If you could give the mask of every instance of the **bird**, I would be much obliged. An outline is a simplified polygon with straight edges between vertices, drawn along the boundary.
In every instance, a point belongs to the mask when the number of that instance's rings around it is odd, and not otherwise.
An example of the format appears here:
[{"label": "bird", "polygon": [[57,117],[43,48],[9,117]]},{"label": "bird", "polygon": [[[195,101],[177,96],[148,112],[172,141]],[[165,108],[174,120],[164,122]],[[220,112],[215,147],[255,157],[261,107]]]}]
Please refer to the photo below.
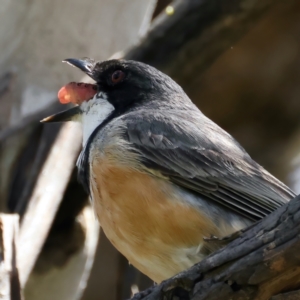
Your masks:
[{"label": "bird", "polygon": [[[202,113],[180,86],[167,75],[147,64],[132,60],[115,59],[98,62],[88,58],[81,59],[71,58],[64,61],[79,69],[96,81],[94,85],[77,84],[81,96],[74,100],[75,106],[62,112],[45,118],[43,122],[58,122],[73,121],[82,123],[83,137],[82,149],[77,162],[79,179],[89,194],[94,211],[108,239],[127,259],[130,263],[157,283],[191,267],[216,249],[213,243],[206,243],[205,239],[211,237],[222,238],[246,227],[263,218],[295,197],[295,193],[256,162],[249,155],[233,137]],[[73,83],[60,91],[60,95],[66,95],[65,100],[70,98],[67,88],[71,87],[76,95],[76,84]]]}]

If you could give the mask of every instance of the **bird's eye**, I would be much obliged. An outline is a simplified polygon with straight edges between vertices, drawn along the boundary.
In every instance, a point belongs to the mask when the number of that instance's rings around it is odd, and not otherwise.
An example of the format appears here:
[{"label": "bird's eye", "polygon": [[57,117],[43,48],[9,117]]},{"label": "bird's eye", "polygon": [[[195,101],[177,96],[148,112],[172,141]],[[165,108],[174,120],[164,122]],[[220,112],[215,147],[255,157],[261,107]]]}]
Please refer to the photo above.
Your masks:
[{"label": "bird's eye", "polygon": [[116,84],[120,82],[124,79],[125,75],[125,73],[121,70],[117,70],[115,71],[114,71],[111,77],[111,80],[113,84]]}]

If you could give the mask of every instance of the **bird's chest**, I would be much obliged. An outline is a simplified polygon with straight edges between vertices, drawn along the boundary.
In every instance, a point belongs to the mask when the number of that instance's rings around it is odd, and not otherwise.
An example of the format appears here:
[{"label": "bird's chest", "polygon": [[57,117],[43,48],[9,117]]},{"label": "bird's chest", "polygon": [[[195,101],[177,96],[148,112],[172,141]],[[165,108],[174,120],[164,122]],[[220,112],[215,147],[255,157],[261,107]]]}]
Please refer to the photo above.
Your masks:
[{"label": "bird's chest", "polygon": [[211,221],[190,206],[182,203],[174,198],[171,184],[164,180],[153,177],[145,173],[120,165],[115,159],[103,157],[91,160],[91,167],[90,175],[91,181],[91,195],[96,214],[105,233],[113,245],[135,266],[155,281],[160,281],[175,274],[193,264],[199,247],[202,242],[203,235],[208,236],[213,233]]}]

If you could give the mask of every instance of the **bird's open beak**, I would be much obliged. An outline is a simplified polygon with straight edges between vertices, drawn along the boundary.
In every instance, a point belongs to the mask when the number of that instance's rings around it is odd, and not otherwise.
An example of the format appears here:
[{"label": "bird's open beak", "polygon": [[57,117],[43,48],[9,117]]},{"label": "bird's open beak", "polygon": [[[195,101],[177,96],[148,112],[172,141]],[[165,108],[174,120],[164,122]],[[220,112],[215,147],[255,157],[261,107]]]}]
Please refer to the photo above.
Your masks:
[{"label": "bird's open beak", "polygon": [[[76,106],[72,108],[64,111],[57,114],[55,114],[41,120],[42,123],[55,122],[77,121],[79,121],[81,116],[82,112],[79,106]],[[94,70],[94,61],[88,58],[84,59],[80,59],[70,58],[62,61],[78,68],[93,79],[94,75],[93,68]]]},{"label": "bird's open beak", "polygon": [[79,106],[75,106],[75,107],[69,109],[56,114],[50,116],[45,118],[39,122],[45,123],[54,122],[79,121],[80,118],[82,113],[82,112]]},{"label": "bird's open beak", "polygon": [[93,74],[94,65],[94,61],[90,59],[86,58],[87,59],[82,59],[69,58],[62,61],[65,62],[71,65],[72,66],[79,68],[81,70],[93,79],[95,78],[93,78],[94,72]]}]

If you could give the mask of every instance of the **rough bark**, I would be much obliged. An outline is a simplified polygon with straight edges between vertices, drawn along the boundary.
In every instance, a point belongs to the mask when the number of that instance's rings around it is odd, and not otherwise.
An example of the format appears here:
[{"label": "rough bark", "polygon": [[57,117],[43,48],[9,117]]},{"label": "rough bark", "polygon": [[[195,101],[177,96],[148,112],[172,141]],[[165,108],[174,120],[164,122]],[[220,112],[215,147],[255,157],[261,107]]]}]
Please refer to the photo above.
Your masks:
[{"label": "rough bark", "polygon": [[215,300],[219,299],[226,300],[254,300],[283,299],[282,296],[271,297],[286,291],[298,289],[300,285],[300,256],[299,252],[300,244],[300,195],[290,202],[259,222],[244,231],[239,237],[222,249],[214,253],[198,264],[186,271],[141,294],[136,294],[133,299],[158,300],[180,299]]}]

